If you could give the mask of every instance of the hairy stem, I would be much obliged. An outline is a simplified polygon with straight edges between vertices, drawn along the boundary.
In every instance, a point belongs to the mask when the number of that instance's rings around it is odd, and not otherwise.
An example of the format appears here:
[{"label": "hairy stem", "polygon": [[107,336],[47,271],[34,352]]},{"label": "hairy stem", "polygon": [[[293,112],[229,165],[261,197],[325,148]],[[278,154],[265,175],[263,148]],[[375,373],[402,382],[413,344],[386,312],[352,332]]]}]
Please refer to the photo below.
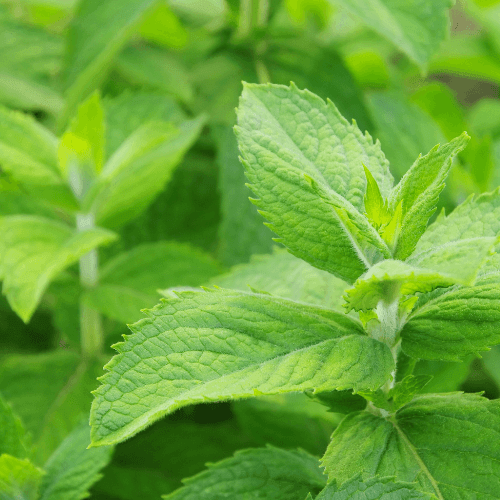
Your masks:
[{"label": "hairy stem", "polygon": [[[93,357],[97,356],[102,352],[103,344],[103,338],[102,323],[100,313],[86,305],[80,300],[80,319],[81,339],[82,355],[85,357]],[[98,256],[97,249],[93,249],[80,258],[80,282],[83,288],[91,288],[96,286],[98,282]],[[77,214],[77,227],[78,231],[83,231],[94,227],[95,223],[93,214]]]}]

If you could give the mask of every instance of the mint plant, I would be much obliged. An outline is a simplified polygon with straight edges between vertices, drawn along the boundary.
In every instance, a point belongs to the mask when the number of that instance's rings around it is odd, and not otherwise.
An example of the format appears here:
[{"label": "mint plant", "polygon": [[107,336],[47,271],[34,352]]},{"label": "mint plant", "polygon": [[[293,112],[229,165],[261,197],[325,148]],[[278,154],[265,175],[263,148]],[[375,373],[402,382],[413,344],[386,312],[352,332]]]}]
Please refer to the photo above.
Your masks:
[{"label": "mint plant", "polygon": [[[500,498],[499,444],[500,405],[479,395],[458,393],[419,394],[430,378],[411,374],[417,359],[458,361],[500,342],[499,319],[498,255],[494,252],[499,236],[500,191],[471,197],[449,215],[442,214],[427,228],[455,156],[468,144],[466,133],[418,158],[396,187],[380,144],[345,120],[333,104],[294,86],[245,84],[235,130],[254,202],[279,240],[292,254],[344,281],[344,312],[283,298],[253,289],[250,293],[214,287],[198,291],[170,292],[158,306],[144,312],[148,317],[130,326],[132,333],[113,347],[119,352],[106,366],[91,409],[91,447],[115,444],[129,438],[163,416],[185,406],[204,402],[301,392],[345,416],[332,435],[330,443],[321,461],[305,453],[268,448],[242,451],[187,481],[185,486],[165,498],[316,498],[320,499],[365,498]],[[364,398],[365,409],[345,400]]]}]

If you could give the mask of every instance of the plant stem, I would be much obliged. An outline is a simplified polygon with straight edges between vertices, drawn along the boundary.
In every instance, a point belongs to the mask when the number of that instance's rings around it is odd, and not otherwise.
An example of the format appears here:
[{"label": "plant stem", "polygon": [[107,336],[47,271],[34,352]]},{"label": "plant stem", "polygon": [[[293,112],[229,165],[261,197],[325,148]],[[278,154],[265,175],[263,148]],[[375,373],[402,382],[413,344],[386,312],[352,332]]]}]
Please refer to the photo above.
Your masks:
[{"label": "plant stem", "polygon": [[[80,322],[82,355],[85,357],[93,357],[97,356],[102,352],[103,344],[103,338],[102,323],[100,313],[85,304],[80,300]],[[80,258],[80,281],[82,288],[87,289],[95,287],[98,282],[98,256],[97,249],[93,249]],[[77,231],[83,231],[95,227],[95,223],[93,214],[77,214]]]}]

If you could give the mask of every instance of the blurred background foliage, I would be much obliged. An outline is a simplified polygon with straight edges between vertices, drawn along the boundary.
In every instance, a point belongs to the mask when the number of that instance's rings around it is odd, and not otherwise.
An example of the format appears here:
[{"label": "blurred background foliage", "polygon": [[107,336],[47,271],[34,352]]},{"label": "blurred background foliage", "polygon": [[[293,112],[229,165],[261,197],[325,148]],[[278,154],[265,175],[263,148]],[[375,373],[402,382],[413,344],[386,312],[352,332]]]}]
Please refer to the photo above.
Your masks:
[{"label": "blurred background foliage", "polygon": [[[147,121],[158,120],[178,125],[199,115],[206,117],[203,129],[164,187],[136,213],[117,223],[103,223],[119,233],[120,239],[100,250],[103,286],[83,298],[103,314],[106,350],[100,361],[81,361],[78,310],[81,293],[76,265],[67,269],[50,285],[32,319],[25,325],[0,297],[0,393],[9,401],[37,445],[32,460],[40,466],[88,410],[101,368],[115,352],[109,347],[126,331],[125,323],[140,319],[139,307],[151,307],[158,300],[160,288],[209,284],[245,289],[247,284],[286,297],[332,306],[340,305],[337,289],[322,273],[273,248],[272,236],[251,204],[232,128],[243,82],[294,83],[334,102],[345,116],[379,140],[398,180],[418,156],[466,131],[473,137],[467,149],[458,156],[440,205],[448,212],[472,193],[490,191],[500,185],[500,4],[499,0],[436,0],[380,1],[392,16],[388,25],[373,1],[328,0],[4,0],[0,1],[0,103],[2,107],[23,112],[60,137],[84,101],[97,89],[102,97],[105,120],[106,157],[110,157],[127,136]],[[204,406],[182,410],[116,448],[113,458],[92,490],[94,499],[156,498],[180,486],[180,479],[202,470],[204,462],[218,460],[245,446],[259,446],[267,442],[286,447],[301,447],[320,455],[339,417],[301,395]],[[420,362],[415,371],[435,375],[426,391],[485,390],[488,398],[500,397],[500,350],[494,350],[463,363]],[[43,194],[5,169],[0,160],[0,215],[38,214],[57,219],[65,211],[52,203],[54,194]],[[14,144],[0,124],[0,158]]]}]

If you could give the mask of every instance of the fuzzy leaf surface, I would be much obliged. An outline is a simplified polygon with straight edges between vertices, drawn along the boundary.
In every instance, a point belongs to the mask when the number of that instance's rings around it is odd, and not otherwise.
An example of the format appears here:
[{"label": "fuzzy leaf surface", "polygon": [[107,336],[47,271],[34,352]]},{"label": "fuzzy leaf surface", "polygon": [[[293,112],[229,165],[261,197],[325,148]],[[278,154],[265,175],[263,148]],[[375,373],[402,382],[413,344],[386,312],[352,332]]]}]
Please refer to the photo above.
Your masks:
[{"label": "fuzzy leaf surface", "polygon": [[443,275],[431,270],[414,267],[398,260],[387,259],[376,264],[355,282],[354,287],[346,290],[344,298],[348,310],[367,310],[375,308],[382,298],[412,295],[418,292],[428,292],[438,287],[447,287],[455,284],[460,280],[452,276]]},{"label": "fuzzy leaf surface", "polygon": [[397,0],[330,0],[334,3],[339,3],[352,13],[357,16],[366,24],[391,42],[419,66],[421,70],[425,72],[429,61],[447,35],[449,26],[448,9],[454,4],[449,0],[414,0],[410,2],[401,2]]},{"label": "fuzzy leaf surface", "polygon": [[226,274],[210,279],[211,284],[226,288],[247,291],[249,286],[254,289],[267,292],[272,295],[335,309],[342,311],[342,294],[348,284],[327,272],[313,267],[306,262],[292,255],[287,250],[275,248],[273,255],[254,255],[248,264],[243,264],[235,266]]},{"label": "fuzzy leaf surface", "polygon": [[360,474],[364,480],[377,475],[384,476],[395,476],[397,481],[417,482],[420,490],[434,495],[441,500],[458,500],[478,498],[486,500],[497,500],[500,496],[500,401],[491,401],[474,394],[450,393],[417,396],[413,401],[399,409],[393,417],[387,420],[367,412],[352,413],[346,417],[333,434],[331,443],[322,461],[330,478],[340,484]]},{"label": "fuzzy leaf surface", "polygon": [[500,331],[497,326],[500,319],[500,286],[496,284],[491,284],[453,289],[430,300],[412,313],[401,331],[402,343],[402,349],[408,356],[425,359],[438,359],[452,361],[457,361],[466,355],[487,349],[493,345],[500,343]]},{"label": "fuzzy leaf surface", "polygon": [[135,434],[156,420],[180,407],[195,403],[310,390],[355,389],[376,389],[387,379],[394,365],[388,346],[366,336],[359,323],[339,313],[265,295],[223,290],[214,290],[207,292],[182,292],[177,299],[166,300],[145,314],[150,317],[130,326],[134,335],[127,336],[125,342],[114,345],[119,353],[105,367],[109,372],[100,378],[102,384],[94,393],[96,397],[91,412],[92,442],[94,446],[116,443]]},{"label": "fuzzy leaf surface", "polygon": [[86,418],[72,431],[51,456],[44,466],[46,474],[43,478],[40,490],[40,500],[80,500],[89,496],[88,488],[103,476],[98,472],[106,466],[111,459],[113,447],[104,447],[97,449],[86,449],[90,441],[90,431]]},{"label": "fuzzy leaf surface", "polygon": [[418,243],[414,252],[407,260],[408,264],[432,269],[444,274],[461,275],[463,280],[469,284],[473,283],[480,268],[485,262],[500,234],[500,190],[470,197],[446,217],[442,212],[434,223],[430,225]]},{"label": "fuzzy leaf surface", "polygon": [[363,135],[355,124],[349,124],[331,101],[326,102],[308,91],[301,91],[294,86],[245,84],[238,111],[238,125],[235,129],[251,189],[257,196],[256,204],[281,242],[296,256],[351,283],[376,261],[389,257],[390,251],[363,214],[366,185],[363,163],[368,168],[376,180],[383,196],[391,189],[393,180],[378,142],[374,144],[369,134]]},{"label": "fuzzy leaf surface", "polygon": [[197,286],[205,283],[220,272],[221,268],[211,256],[189,245],[171,242],[159,242],[140,245],[128,252],[124,252],[107,262],[100,270],[100,277],[98,286],[86,292],[83,299],[93,308],[112,318],[125,323],[129,323],[139,320],[142,316],[140,310],[146,307],[150,307],[159,300],[158,289],[177,285],[190,286]]},{"label": "fuzzy leaf surface", "polygon": [[140,214],[156,197],[164,188],[175,168],[198,136],[205,120],[201,118],[183,122],[178,128],[172,124],[163,122],[151,122],[142,126],[128,137],[105,164],[98,182],[89,192],[84,204],[96,214],[96,221],[101,225],[114,227],[122,225]]},{"label": "fuzzy leaf surface", "polygon": [[0,396],[0,454],[8,454],[19,458],[23,458],[27,456],[27,445],[26,441],[25,430],[20,419],[13,411],[11,406]]},{"label": "fuzzy leaf surface", "polygon": [[422,492],[415,489],[415,484],[400,482],[395,482],[393,478],[389,477],[377,477],[362,481],[355,478],[343,484],[339,489],[334,482],[327,485],[314,500],[431,500],[437,497]]},{"label": "fuzzy leaf surface", "polygon": [[309,491],[319,492],[326,483],[326,479],[319,467],[319,459],[301,450],[284,450],[270,446],[266,448],[250,449],[239,451],[232,457],[215,464],[209,464],[209,469],[194,477],[184,480],[185,486],[167,496],[162,496],[166,500],[218,500],[222,498],[236,498],[248,500],[258,499],[279,500],[303,500]]},{"label": "fuzzy leaf surface", "polygon": [[116,237],[115,233],[99,228],[78,232],[73,230],[65,224],[53,220],[35,216],[15,215],[0,218],[0,230],[2,237],[0,244],[0,278],[3,282],[2,291],[6,296],[13,310],[27,323],[30,319],[50,281],[61,271],[78,260],[84,254],[96,247],[113,241]]},{"label": "fuzzy leaf surface", "polygon": [[394,210],[402,201],[403,215],[401,232],[395,253],[395,257],[402,260],[406,259],[413,251],[419,239],[425,231],[429,219],[435,212],[441,191],[444,189],[445,180],[451,168],[453,159],[459,152],[465,148],[469,140],[469,136],[465,133],[442,146],[438,145],[431,150],[427,155],[418,158],[391,193],[389,201],[390,207]]},{"label": "fuzzy leaf surface", "polygon": [[36,467],[27,459],[21,460],[6,454],[0,455],[0,500],[38,500],[38,492],[41,479],[44,473],[44,471]]}]

